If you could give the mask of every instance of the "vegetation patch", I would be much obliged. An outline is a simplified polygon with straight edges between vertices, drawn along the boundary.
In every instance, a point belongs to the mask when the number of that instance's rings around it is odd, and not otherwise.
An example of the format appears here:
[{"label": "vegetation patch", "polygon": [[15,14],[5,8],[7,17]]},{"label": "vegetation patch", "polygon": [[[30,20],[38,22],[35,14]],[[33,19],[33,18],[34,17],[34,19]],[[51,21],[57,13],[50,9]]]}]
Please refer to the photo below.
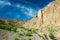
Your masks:
[{"label": "vegetation patch", "polygon": [[[19,23],[14,24],[12,24],[16,22],[10,23],[7,25],[4,24],[0,22],[0,29],[5,30],[12,31],[16,33],[17,33],[18,37],[17,35],[16,38],[13,40],[21,40],[19,38],[23,37],[21,36],[32,37],[33,37],[33,34],[36,34],[40,37],[38,38],[42,38],[44,40],[49,40],[50,37],[51,40],[55,40],[54,32],[57,31],[51,27],[50,27],[46,26],[48,27],[43,28],[41,29],[45,29],[46,28],[46,32],[47,30],[49,34],[48,36],[42,32],[38,33],[39,29],[41,31],[40,29],[42,28],[38,29],[34,28],[26,28],[21,25],[17,24]],[[28,40],[32,40],[33,39],[29,38]],[[22,29],[18,31],[17,30],[17,29]],[[3,22],[3,21],[2,20],[2,22]],[[41,34],[40,35],[40,33],[41,33]],[[48,37],[49,37],[49,38],[48,39]]]}]

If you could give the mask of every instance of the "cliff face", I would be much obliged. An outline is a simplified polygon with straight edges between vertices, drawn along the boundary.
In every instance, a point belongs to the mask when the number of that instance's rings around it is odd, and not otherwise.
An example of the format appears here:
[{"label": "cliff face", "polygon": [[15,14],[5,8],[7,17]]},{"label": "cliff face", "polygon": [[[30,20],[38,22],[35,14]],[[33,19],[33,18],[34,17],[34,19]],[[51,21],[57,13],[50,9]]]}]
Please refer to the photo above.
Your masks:
[{"label": "cliff face", "polygon": [[37,17],[35,17],[31,20],[25,23],[23,26],[27,27],[31,27],[38,28],[43,31],[41,32],[44,34],[45,32],[46,35],[50,33],[47,32],[47,29],[44,28],[49,27],[50,29],[50,27],[58,31],[54,33],[54,34],[57,39],[58,40],[60,40],[60,0],[56,0],[53,2],[49,3],[46,7],[41,10],[38,11],[38,13]]},{"label": "cliff face", "polygon": [[[31,27],[36,27],[37,26],[37,28],[38,28],[43,25],[51,25],[60,26],[60,0],[55,0],[54,2],[50,3],[44,8],[43,9],[38,11],[38,13],[37,17],[34,18],[33,21],[30,21],[24,24],[23,26],[28,26],[29,27],[30,26]],[[33,22],[34,20],[35,22]],[[30,25],[34,25],[32,26]],[[35,21],[35,20],[36,20],[37,21]],[[29,22],[30,22],[30,23],[29,24]],[[35,25],[36,25],[36,26],[35,26]]]},{"label": "cliff face", "polygon": [[[53,2],[48,5],[48,6],[41,10],[42,12],[41,13],[41,17],[43,22],[42,23],[46,25],[53,25],[60,26],[60,1],[58,0],[57,0]],[[39,12],[38,15],[39,17]]]}]

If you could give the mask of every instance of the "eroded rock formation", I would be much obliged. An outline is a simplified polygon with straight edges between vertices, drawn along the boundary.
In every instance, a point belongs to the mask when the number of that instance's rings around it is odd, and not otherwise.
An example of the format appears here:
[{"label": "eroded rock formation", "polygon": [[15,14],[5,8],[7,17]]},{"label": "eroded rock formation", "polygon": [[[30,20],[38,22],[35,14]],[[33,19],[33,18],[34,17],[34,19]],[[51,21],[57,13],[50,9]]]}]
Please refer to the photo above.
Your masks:
[{"label": "eroded rock formation", "polygon": [[39,17],[32,18],[34,19],[24,24],[23,26],[30,27],[37,27],[38,28],[42,25],[51,25],[60,26],[60,0],[56,0],[50,3],[44,8],[43,9],[38,11],[38,15],[37,16]]}]

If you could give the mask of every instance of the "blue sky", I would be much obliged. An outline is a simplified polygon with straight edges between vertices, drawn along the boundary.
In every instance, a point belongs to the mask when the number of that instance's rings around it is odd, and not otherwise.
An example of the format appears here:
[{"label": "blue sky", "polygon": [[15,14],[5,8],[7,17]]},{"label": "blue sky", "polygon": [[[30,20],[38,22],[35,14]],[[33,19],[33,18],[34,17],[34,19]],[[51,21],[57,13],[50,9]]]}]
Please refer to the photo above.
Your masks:
[{"label": "blue sky", "polygon": [[28,20],[29,20],[33,18],[33,17],[37,15],[38,10],[42,9],[43,8],[48,4],[54,0],[0,0],[0,18],[7,18],[16,19],[25,20],[23,19]]}]

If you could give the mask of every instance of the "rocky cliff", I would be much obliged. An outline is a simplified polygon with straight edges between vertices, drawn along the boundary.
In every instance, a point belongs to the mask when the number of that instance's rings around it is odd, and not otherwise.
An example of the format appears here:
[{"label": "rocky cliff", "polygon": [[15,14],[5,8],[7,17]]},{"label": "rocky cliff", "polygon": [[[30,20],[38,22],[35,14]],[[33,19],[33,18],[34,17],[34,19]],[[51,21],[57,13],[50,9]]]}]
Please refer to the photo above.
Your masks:
[{"label": "rocky cliff", "polygon": [[34,18],[30,21],[24,24],[23,26],[30,27],[37,27],[38,28],[43,25],[52,25],[59,26],[60,28],[60,0],[56,0],[50,3],[44,8],[38,11],[38,13],[37,17]]},{"label": "rocky cliff", "polygon": [[57,39],[58,40],[60,40],[60,30],[59,32],[60,28],[60,0],[56,0],[50,3],[44,8],[38,11],[38,13],[37,17],[35,17],[31,20],[24,24],[23,26],[29,27],[40,28],[38,29],[42,30],[43,34],[45,33],[47,35],[48,34],[47,30],[46,28],[45,30],[46,26],[50,28],[50,27],[54,29],[59,30],[54,33],[54,34]]}]

